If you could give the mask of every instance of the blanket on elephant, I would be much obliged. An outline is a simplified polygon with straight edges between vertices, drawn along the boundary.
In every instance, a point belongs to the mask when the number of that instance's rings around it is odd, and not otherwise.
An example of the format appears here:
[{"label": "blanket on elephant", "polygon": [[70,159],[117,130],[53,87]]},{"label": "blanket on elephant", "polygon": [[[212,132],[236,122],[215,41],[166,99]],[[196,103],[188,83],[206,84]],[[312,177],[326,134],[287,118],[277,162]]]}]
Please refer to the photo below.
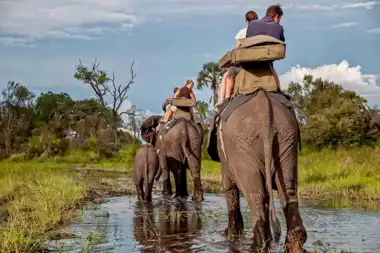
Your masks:
[{"label": "blanket on elephant", "polygon": [[179,122],[184,121],[198,128],[196,124],[198,124],[192,120],[190,120],[186,118],[174,118],[168,122],[157,132],[157,136],[155,146],[158,151],[160,150],[162,141],[163,140],[166,133]]},{"label": "blanket on elephant", "polygon": [[[207,151],[211,159],[211,160],[215,161],[220,162],[220,159],[217,148],[217,135],[218,127],[218,123],[221,121],[226,122],[230,115],[238,108],[245,103],[254,98],[257,95],[258,91],[258,90],[250,94],[238,94],[234,96],[223,110],[218,118],[214,115],[210,129],[207,142]],[[290,110],[294,111],[293,106],[288,95],[286,95],[281,92],[267,92],[268,96],[274,98]],[[300,128],[298,126],[298,131],[299,149],[301,150]],[[223,143],[220,144],[223,146]]]}]

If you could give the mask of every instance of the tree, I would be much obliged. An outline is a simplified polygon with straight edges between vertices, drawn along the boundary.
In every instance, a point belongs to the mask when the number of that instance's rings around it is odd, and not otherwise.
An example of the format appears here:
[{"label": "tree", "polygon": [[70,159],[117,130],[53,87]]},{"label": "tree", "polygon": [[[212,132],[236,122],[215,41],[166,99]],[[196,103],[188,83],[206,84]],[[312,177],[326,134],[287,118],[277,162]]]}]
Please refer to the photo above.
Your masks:
[{"label": "tree", "polygon": [[197,101],[197,106],[196,104],[197,111],[201,120],[202,123],[204,124],[206,120],[207,113],[209,109],[209,104],[207,102],[201,101]]},{"label": "tree", "polygon": [[21,144],[28,135],[33,125],[34,112],[32,107],[33,105],[34,94],[25,86],[19,83],[13,81],[9,81],[6,87],[2,92],[2,98],[0,102],[0,140],[0,145],[3,147],[1,156],[7,156],[15,149],[20,148]]},{"label": "tree", "polygon": [[[220,68],[218,64],[214,62],[208,62],[203,65],[202,70],[198,73],[197,82],[197,89],[203,89],[203,87],[210,87],[211,91],[212,91],[213,105],[214,105],[214,107],[218,100],[218,84],[221,83],[223,75],[224,74],[226,70]],[[211,96],[209,101],[211,102]]]},{"label": "tree", "polygon": [[[126,84],[117,84],[115,80],[115,75],[113,71],[112,78],[109,78],[107,74],[104,70],[99,69],[100,62],[95,61],[90,69],[84,66],[80,60],[79,63],[76,67],[76,72],[73,77],[81,81],[86,84],[89,84],[93,90],[96,96],[99,100],[103,108],[101,112],[107,121],[114,131],[115,135],[115,141],[118,145],[119,140],[118,139],[117,128],[121,125],[119,120],[123,114],[128,114],[130,111],[119,111],[128,98],[127,94],[130,87],[135,81],[136,75],[133,70],[134,62],[133,60],[130,68],[131,76],[129,82]],[[104,115],[104,112],[108,106],[111,108],[112,114],[110,115]],[[112,101],[110,107],[106,102],[106,97],[109,96]],[[111,85],[108,84],[111,82]]]},{"label": "tree", "polygon": [[333,147],[359,145],[366,139],[370,126],[371,119],[366,106],[367,101],[353,91],[344,90],[341,85],[319,78],[314,80],[311,75],[305,76],[302,84],[291,82],[287,91],[292,97],[292,99],[298,119],[302,126],[304,141],[318,147],[329,146]]}]

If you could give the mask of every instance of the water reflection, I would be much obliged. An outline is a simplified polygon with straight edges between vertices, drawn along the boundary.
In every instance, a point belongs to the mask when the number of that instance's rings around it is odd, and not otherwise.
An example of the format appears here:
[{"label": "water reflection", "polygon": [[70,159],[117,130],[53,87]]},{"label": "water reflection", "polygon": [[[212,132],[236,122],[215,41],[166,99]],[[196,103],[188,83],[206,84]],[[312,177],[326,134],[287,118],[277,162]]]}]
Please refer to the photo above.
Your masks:
[{"label": "water reflection", "polygon": [[151,204],[136,203],[134,210],[133,225],[133,232],[135,240],[143,247],[140,247],[141,252],[157,252],[157,250],[164,252],[192,252],[196,245],[193,245],[193,238],[197,236],[202,228],[202,222],[198,213],[199,208],[192,203],[181,200],[176,200],[173,202],[163,201],[160,206],[155,206]]},{"label": "water reflection", "polygon": [[[226,203],[223,195],[205,194],[205,201],[198,204],[193,203],[190,198],[186,200],[175,200],[156,197],[151,204],[143,204],[136,201],[136,196],[130,196],[110,198],[108,202],[103,204],[96,210],[85,210],[83,214],[83,221],[76,224],[71,225],[68,232],[83,236],[80,246],[77,241],[67,240],[65,245],[70,245],[71,249],[65,252],[82,252],[86,236],[93,231],[97,237],[97,243],[90,252],[224,252],[252,252],[252,231],[250,215],[245,201],[242,199],[242,209],[246,236],[234,239],[227,238],[223,232],[227,224]],[[351,252],[379,252],[380,246],[380,232],[378,228],[380,224],[380,214],[348,209],[329,209],[306,206],[304,202],[301,208],[301,214],[308,233],[308,238],[305,248],[312,252],[318,252],[318,240],[324,243],[320,248],[341,249]],[[278,216],[283,228],[281,241],[284,241],[286,230],[285,221],[281,212],[278,201],[276,201]],[[280,244],[275,252],[282,252]],[[325,252],[337,252],[329,250]]]}]

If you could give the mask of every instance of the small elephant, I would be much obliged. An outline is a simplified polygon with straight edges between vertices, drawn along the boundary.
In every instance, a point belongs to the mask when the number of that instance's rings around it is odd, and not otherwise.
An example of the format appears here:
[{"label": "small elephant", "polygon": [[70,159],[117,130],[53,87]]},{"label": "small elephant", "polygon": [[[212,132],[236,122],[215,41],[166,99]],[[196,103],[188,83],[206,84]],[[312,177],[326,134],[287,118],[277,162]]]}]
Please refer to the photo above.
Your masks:
[{"label": "small elephant", "polygon": [[[146,144],[137,150],[135,157],[135,165],[134,169],[133,178],[136,188],[139,200],[142,200],[147,202],[151,202],[152,196],[152,191],[154,180],[158,181],[161,175],[161,170],[159,167],[159,159],[156,150],[152,144]],[[145,189],[143,188],[145,184]]]}]

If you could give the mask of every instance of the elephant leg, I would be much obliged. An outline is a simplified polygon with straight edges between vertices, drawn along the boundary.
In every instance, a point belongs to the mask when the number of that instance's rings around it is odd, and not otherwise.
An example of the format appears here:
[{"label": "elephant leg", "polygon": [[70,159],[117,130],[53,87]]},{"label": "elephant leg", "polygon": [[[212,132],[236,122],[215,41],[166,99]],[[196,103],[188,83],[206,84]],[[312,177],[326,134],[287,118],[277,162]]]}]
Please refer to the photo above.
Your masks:
[{"label": "elephant leg", "polygon": [[142,201],[142,196],[143,196],[141,191],[140,184],[137,184],[135,185],[138,198],[139,201]]},{"label": "elephant leg", "polygon": [[167,163],[165,155],[161,149],[161,151],[159,155],[159,164],[162,172],[163,184],[162,194],[165,196],[166,195],[171,195],[173,194],[170,179],[170,174]]},{"label": "elephant leg", "polygon": [[140,180],[140,182],[138,186],[139,190],[138,188],[138,191],[140,195],[140,200],[144,200],[145,193],[144,190],[144,181],[142,180]]},{"label": "elephant leg", "polygon": [[[283,150],[281,157],[279,157],[279,164],[275,167],[277,167],[275,174],[275,181],[284,215],[286,219],[287,227],[287,233],[285,242],[285,246],[288,252],[303,252],[303,246],[307,239],[307,233],[302,221],[299,210],[297,181],[298,183],[297,150],[297,145],[292,145],[288,144],[288,146],[280,145]],[[291,139],[290,137],[285,139]]]},{"label": "elephant leg", "polygon": [[186,181],[186,171],[183,167],[182,163],[176,160],[171,163],[173,174],[174,174],[176,191],[175,197],[181,197],[181,198],[189,196],[188,195]]},{"label": "elephant leg", "polygon": [[180,182],[181,182],[179,186],[180,192],[182,197],[188,197],[189,195],[187,187],[187,171],[186,167],[183,167],[183,165],[180,171]]},{"label": "elephant leg", "polygon": [[243,234],[244,228],[244,223],[241,212],[240,205],[240,195],[239,190],[232,180],[229,174],[229,169],[227,163],[222,159],[221,163],[222,171],[222,183],[227,204],[228,218],[228,226],[225,230],[225,234],[228,235],[232,234],[233,235],[238,235]]},{"label": "elephant leg", "polygon": [[204,199],[204,193],[203,186],[202,186],[200,173],[201,163],[200,159],[196,159],[198,158],[193,155],[190,155],[188,161],[188,165],[193,179],[194,185],[194,187],[192,199],[194,201],[203,201]]},{"label": "elephant leg", "polygon": [[[254,236],[253,238],[255,247],[259,250],[269,250],[271,239],[269,216],[269,196],[265,189],[264,165],[259,166],[261,161],[253,161],[255,155],[246,154],[242,156],[237,156],[246,159],[238,159],[241,161],[234,164],[234,169],[237,186],[242,192],[246,199],[252,215],[252,224]],[[259,170],[261,166],[263,170]]]}]

